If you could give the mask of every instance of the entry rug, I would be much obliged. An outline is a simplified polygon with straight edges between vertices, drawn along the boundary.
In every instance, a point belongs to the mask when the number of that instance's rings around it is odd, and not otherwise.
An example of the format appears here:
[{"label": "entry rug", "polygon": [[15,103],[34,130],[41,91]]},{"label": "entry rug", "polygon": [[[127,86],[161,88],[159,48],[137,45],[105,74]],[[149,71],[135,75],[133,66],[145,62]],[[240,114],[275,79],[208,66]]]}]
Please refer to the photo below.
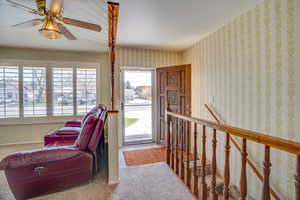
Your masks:
[{"label": "entry rug", "polygon": [[[166,162],[166,149],[163,147],[159,147],[161,148],[153,148],[137,150],[125,151],[123,153],[127,167],[128,166],[144,165],[147,164],[161,162]],[[188,160],[187,159],[187,153],[185,152],[183,153],[184,157],[184,161]],[[193,159],[193,155],[194,154],[190,153],[190,161],[194,160]],[[178,158],[181,159],[181,152],[178,152]],[[174,151],[174,155],[175,157],[175,153]]]},{"label": "entry rug", "polygon": [[127,167],[128,166],[144,165],[147,164],[161,162],[165,162],[166,160],[166,153],[165,148],[161,147],[163,148],[153,148],[137,150],[125,151],[123,151],[123,153]]}]

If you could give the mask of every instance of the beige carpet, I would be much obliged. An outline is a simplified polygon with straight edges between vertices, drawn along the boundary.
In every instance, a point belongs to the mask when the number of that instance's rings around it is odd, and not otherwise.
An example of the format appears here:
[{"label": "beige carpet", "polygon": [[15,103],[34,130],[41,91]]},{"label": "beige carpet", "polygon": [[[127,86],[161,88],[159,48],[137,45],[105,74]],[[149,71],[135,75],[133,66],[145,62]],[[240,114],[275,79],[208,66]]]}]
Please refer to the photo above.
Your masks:
[{"label": "beige carpet", "polygon": [[[107,185],[99,176],[89,183],[61,192],[55,193],[48,195],[33,199],[36,200],[170,200],[196,200],[189,191],[182,183],[180,179],[173,173],[165,163],[156,163],[152,164],[120,168],[120,176],[121,182],[117,185]],[[0,171],[0,200],[12,200],[14,199],[7,184],[3,171]],[[18,145],[20,146],[0,147],[0,159],[9,153],[17,150],[32,149],[38,148],[41,145]]]}]

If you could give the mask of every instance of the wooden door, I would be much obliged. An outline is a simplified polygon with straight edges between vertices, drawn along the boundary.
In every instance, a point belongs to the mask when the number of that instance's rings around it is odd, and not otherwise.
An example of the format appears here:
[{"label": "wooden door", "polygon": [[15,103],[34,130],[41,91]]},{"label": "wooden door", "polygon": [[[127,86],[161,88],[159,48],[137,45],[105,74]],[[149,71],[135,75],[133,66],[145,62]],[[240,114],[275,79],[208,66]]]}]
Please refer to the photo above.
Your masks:
[{"label": "wooden door", "polygon": [[160,144],[164,144],[165,134],[165,110],[169,104],[169,108],[172,112],[176,112],[182,114],[191,115],[191,65],[181,65],[179,66],[174,66],[159,68],[156,71],[156,143]]}]

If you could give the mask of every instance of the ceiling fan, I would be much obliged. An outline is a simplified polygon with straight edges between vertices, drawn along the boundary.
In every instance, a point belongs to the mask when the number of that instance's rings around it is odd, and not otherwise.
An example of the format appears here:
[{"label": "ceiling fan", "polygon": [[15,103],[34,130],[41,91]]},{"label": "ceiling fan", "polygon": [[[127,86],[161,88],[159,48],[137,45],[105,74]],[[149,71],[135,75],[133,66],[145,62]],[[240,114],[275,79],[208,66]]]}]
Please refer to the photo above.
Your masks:
[{"label": "ceiling fan", "polygon": [[57,39],[62,37],[63,34],[67,39],[72,40],[76,40],[76,38],[62,23],[66,24],[99,32],[101,31],[101,26],[99,25],[86,22],[74,19],[63,17],[63,0],[52,0],[50,6],[46,5],[46,0],[35,0],[38,9],[33,9],[17,2],[10,0],[6,0],[11,6],[22,9],[30,13],[38,15],[43,18],[38,18],[23,22],[12,26],[13,27],[21,27],[19,28],[31,27],[43,24],[39,31],[41,35],[47,38],[52,39]]}]

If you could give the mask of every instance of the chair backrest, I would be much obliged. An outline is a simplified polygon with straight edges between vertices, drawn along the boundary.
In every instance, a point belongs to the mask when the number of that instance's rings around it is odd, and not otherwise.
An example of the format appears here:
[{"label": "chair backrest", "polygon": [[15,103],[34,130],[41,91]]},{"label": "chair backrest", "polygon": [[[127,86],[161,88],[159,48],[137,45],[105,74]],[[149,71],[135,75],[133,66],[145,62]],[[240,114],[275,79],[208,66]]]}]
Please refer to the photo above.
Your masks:
[{"label": "chair backrest", "polygon": [[84,123],[83,124],[79,135],[75,142],[75,146],[76,146],[81,150],[86,150],[95,128],[98,120],[99,119],[99,115],[96,114],[98,113],[94,113],[92,114],[91,114],[86,118]]},{"label": "chair backrest", "polygon": [[96,111],[97,113],[98,107],[99,106],[96,106],[92,108],[83,118],[81,122],[81,127],[83,127],[83,125],[88,117],[90,115],[95,113]]},{"label": "chair backrest", "polygon": [[95,113],[100,109],[102,110],[106,110],[106,107],[104,105],[100,104],[97,105],[90,110],[83,118],[81,122],[81,126],[83,126],[84,123],[88,116]]},{"label": "chair backrest", "polygon": [[88,149],[93,152],[96,153],[98,144],[101,136],[102,135],[106,120],[107,116],[107,110],[105,109],[103,110],[99,109],[99,112],[98,110],[97,114],[99,117],[99,118],[97,122],[96,126],[94,130],[91,138],[88,145]]}]

